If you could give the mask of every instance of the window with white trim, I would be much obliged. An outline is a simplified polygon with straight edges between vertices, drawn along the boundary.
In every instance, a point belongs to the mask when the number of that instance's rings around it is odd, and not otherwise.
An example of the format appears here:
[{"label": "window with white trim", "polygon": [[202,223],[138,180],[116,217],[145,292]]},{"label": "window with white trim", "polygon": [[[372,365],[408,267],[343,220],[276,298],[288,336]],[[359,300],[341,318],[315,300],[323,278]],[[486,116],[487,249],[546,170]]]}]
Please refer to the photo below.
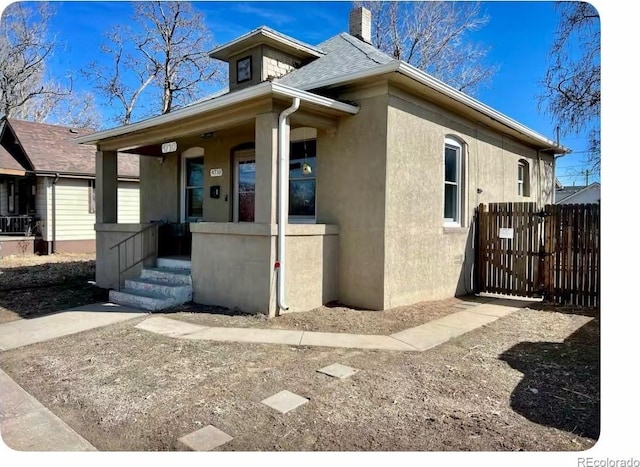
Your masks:
[{"label": "window with white trim", "polygon": [[445,226],[462,226],[462,220],[463,196],[464,193],[463,178],[463,165],[464,161],[463,154],[463,148],[460,142],[452,138],[446,138],[444,148],[444,222]]},{"label": "window with white trim", "polygon": [[517,190],[519,196],[530,197],[530,186],[529,165],[527,161],[522,158],[518,163],[518,171]]}]

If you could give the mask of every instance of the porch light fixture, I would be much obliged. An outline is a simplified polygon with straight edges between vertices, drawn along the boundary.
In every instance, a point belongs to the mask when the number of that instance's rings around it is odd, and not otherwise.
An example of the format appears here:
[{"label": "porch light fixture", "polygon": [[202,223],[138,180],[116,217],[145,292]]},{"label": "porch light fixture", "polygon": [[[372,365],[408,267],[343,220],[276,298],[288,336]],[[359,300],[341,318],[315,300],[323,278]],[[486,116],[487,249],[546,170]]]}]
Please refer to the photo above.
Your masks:
[{"label": "porch light fixture", "polygon": [[312,173],[312,169],[311,165],[306,162],[305,161],[302,165],[302,171],[303,175],[309,175]]},{"label": "porch light fixture", "polygon": [[304,161],[301,167],[302,169],[302,174],[305,175],[309,175],[312,173],[312,169],[311,165],[307,162],[307,145],[306,130],[306,126],[303,130],[303,143]]}]

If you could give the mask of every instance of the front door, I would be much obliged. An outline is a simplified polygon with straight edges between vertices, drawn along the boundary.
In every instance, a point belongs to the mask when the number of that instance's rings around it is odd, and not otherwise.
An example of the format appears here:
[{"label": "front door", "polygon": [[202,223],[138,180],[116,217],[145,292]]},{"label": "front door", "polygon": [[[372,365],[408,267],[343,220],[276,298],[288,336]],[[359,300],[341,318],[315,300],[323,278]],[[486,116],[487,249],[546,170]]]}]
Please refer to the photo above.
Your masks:
[{"label": "front door", "polygon": [[237,152],[235,157],[234,184],[234,222],[254,222],[255,216],[255,197],[256,175],[255,153],[252,151]]}]

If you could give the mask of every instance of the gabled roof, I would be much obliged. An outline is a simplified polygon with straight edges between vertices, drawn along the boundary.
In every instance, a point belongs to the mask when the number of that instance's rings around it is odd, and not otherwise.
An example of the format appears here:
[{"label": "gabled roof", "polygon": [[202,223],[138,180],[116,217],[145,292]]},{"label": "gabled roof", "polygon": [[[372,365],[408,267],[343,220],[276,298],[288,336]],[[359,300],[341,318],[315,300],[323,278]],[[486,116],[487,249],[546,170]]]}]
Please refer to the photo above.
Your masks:
[{"label": "gabled roof", "polygon": [[600,183],[595,182],[589,185],[583,185],[565,186],[561,189],[557,189],[555,193],[555,203],[569,203],[573,199],[578,197],[578,195],[583,194],[589,191],[597,190],[599,200]]},{"label": "gabled roof", "polygon": [[20,164],[11,154],[4,149],[4,147],[0,146],[0,174],[20,175],[24,175],[27,169]]},{"label": "gabled roof", "polygon": [[[74,139],[80,136],[90,134],[92,130],[75,130],[67,127],[7,118],[4,130],[11,132],[13,139],[8,134],[2,139],[5,151],[14,161],[14,165],[19,164],[18,160],[21,156],[27,159],[30,166],[22,169],[41,174],[48,173],[66,175],[95,175],[95,148],[75,144]],[[127,154],[118,158],[118,175],[124,177],[139,178],[139,156]]]}]

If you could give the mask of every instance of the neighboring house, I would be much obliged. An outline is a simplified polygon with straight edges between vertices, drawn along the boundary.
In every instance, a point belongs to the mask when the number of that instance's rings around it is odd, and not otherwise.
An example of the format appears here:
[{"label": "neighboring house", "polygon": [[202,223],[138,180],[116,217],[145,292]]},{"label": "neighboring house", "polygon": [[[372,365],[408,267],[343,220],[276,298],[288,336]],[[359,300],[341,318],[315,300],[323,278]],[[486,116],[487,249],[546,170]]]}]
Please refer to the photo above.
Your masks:
[{"label": "neighboring house", "polygon": [[600,183],[595,182],[589,185],[573,186],[564,186],[556,187],[555,196],[555,204],[587,204],[600,203],[601,196],[600,193]]},{"label": "neighboring house", "polygon": [[[45,254],[56,252],[95,252],[95,152],[92,148],[75,144],[74,139],[91,131],[18,120],[4,117],[0,121],[0,256],[35,252]],[[119,222],[139,222],[139,165],[137,156],[122,158],[118,168]]]},{"label": "neighboring house", "polygon": [[[190,226],[179,231],[190,239],[190,249],[182,251],[188,261],[172,263],[190,268],[193,301],[271,314],[307,310],[335,300],[353,307],[377,310],[471,293],[474,261],[474,211],[479,204],[506,201],[535,202],[540,206],[553,201],[555,156],[569,150],[402,61],[395,60],[371,45],[370,16],[366,9],[354,9],[350,19],[351,34],[342,33],[314,47],[263,26],[211,51],[210,56],[229,63],[229,91],[161,116],[79,138],[80,144],[95,145],[98,173],[97,266],[96,281],[101,287],[124,289],[111,295],[117,301],[135,300],[139,288],[152,289],[151,280],[138,281],[135,276],[153,277],[154,252],[141,254],[123,262],[125,238],[136,238],[152,249],[156,236],[144,237],[159,221]],[[113,165],[129,151],[140,154],[141,224],[119,224]],[[172,240],[159,231],[160,250]],[[163,307],[162,296],[149,307]]]}]

